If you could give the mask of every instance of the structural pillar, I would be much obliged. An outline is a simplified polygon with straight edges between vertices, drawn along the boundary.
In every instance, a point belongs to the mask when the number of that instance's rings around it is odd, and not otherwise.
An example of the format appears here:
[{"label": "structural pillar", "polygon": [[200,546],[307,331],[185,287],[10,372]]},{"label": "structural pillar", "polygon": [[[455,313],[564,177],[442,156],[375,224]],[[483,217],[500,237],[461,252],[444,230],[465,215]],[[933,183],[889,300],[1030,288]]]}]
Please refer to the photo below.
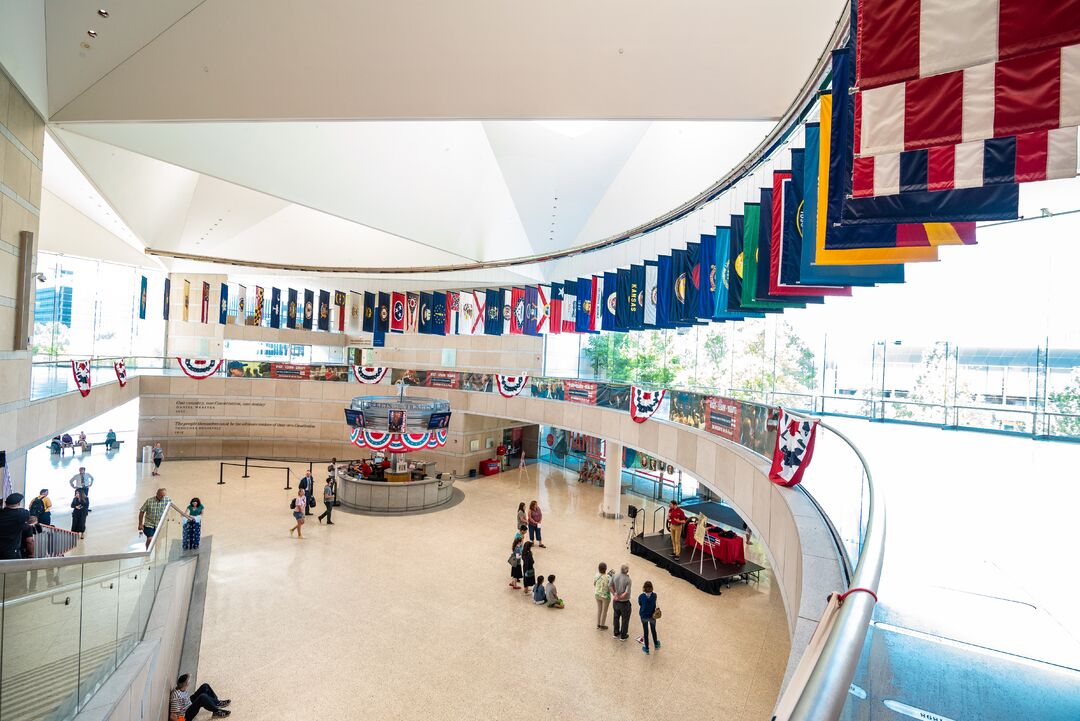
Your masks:
[{"label": "structural pillar", "polygon": [[621,518],[621,476],[623,452],[623,445],[607,440],[605,444],[605,467],[604,490],[602,509],[603,515],[608,518]]}]

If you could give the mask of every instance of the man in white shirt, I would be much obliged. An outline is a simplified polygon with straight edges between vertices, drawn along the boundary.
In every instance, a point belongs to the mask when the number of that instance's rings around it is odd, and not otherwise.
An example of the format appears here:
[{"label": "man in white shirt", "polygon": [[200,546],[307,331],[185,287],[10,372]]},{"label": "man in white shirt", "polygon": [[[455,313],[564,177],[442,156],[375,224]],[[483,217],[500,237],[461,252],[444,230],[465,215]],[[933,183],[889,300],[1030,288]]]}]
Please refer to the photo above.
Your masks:
[{"label": "man in white shirt", "polygon": [[86,472],[86,467],[80,467],[78,472],[69,479],[69,485],[76,491],[81,490],[88,501],[90,489],[94,481],[93,476]]}]

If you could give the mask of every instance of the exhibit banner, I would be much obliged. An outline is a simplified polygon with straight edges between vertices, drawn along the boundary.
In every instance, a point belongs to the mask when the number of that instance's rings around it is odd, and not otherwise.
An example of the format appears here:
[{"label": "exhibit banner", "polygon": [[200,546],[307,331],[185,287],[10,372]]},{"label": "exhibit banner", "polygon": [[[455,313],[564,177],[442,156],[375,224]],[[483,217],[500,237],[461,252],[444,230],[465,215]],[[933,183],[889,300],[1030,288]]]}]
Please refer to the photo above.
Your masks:
[{"label": "exhibit banner", "polygon": [[271,378],[280,379],[309,380],[311,366],[285,363],[271,363],[270,374]]},{"label": "exhibit banner", "polygon": [[533,397],[557,400],[565,400],[565,383],[562,379],[550,378],[533,378],[530,384],[530,392]]},{"label": "exhibit banner", "polygon": [[596,405],[598,385],[596,382],[589,381],[571,380],[567,379],[562,382],[565,390],[565,400],[575,403],[590,405]]},{"label": "exhibit banner", "polygon": [[705,420],[705,430],[728,440],[739,443],[740,437],[741,402],[734,399],[717,396],[708,396],[706,400],[707,414]]},{"label": "exhibit banner", "polygon": [[671,421],[699,429],[705,428],[706,406],[706,396],[688,391],[671,391],[669,395],[670,401],[669,417]]}]

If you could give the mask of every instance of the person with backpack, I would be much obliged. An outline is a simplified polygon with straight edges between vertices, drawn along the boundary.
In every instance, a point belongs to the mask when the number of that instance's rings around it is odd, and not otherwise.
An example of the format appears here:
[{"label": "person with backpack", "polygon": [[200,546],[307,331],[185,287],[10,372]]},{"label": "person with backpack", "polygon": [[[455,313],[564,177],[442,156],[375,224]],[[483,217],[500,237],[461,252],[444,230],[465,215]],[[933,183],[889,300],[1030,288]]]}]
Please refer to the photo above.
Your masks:
[{"label": "person with backpack", "polygon": [[298,538],[303,539],[302,528],[304,521],[305,510],[307,506],[307,497],[305,489],[302,487],[298,489],[297,496],[290,501],[290,508],[296,523],[290,530],[290,536],[295,532]]},{"label": "person with backpack", "polygon": [[533,550],[533,541],[525,541],[522,547],[521,555],[524,585],[524,593],[529,593],[530,589],[535,583],[542,586],[542,576],[537,583]]},{"label": "person with backpack", "polygon": [[36,516],[39,523],[46,525],[51,525],[51,513],[52,501],[48,498],[49,490],[43,487],[38,495],[31,502],[28,510],[32,516]]},{"label": "person with backpack", "polygon": [[303,509],[305,515],[313,515],[311,510],[314,506],[314,479],[310,470],[308,470],[300,481],[298,486],[305,496],[305,505]]},{"label": "person with backpack", "polygon": [[509,587],[516,590],[523,588],[519,583],[523,577],[522,568],[522,541],[516,537],[512,543],[511,553],[507,560],[510,567],[510,573],[511,579],[509,583]]}]

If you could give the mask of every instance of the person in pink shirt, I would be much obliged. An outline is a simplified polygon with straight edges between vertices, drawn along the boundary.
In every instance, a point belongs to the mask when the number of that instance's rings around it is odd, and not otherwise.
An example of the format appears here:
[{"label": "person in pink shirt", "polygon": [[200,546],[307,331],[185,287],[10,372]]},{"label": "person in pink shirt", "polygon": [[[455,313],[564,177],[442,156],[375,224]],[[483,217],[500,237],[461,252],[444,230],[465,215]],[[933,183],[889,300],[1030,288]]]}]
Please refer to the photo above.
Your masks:
[{"label": "person in pink shirt", "polygon": [[528,515],[528,529],[530,541],[535,541],[540,548],[547,548],[542,541],[541,532],[542,512],[536,500],[532,500],[529,506]]}]

